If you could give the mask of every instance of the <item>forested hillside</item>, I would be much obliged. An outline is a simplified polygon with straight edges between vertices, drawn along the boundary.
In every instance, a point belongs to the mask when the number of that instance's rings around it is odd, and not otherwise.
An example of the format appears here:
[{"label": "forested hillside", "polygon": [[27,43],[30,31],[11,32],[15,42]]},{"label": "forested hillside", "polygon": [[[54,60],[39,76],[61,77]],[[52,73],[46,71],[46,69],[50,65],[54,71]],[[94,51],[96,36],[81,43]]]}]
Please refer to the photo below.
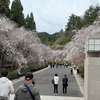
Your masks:
[{"label": "forested hillside", "polygon": [[78,16],[74,14],[71,14],[69,17],[67,24],[65,26],[65,30],[64,32],[61,28],[61,31],[51,34],[44,32],[38,33],[38,35],[43,43],[47,45],[51,46],[51,48],[56,49],[62,49],[66,43],[70,42],[73,36],[77,34],[77,31],[85,27],[87,27],[92,24],[94,24],[92,23],[96,20],[98,20],[98,11],[100,11],[100,7],[99,5],[93,6],[91,5],[85,12],[84,10],[84,14],[82,16]]},{"label": "forested hillside", "polygon": [[53,34],[50,34],[46,32],[42,32],[38,33],[38,35],[41,40],[41,42],[53,49],[58,50],[56,49],[61,49],[59,50],[63,49],[64,45],[69,42],[70,42],[71,38],[66,36],[64,31],[62,30]]}]

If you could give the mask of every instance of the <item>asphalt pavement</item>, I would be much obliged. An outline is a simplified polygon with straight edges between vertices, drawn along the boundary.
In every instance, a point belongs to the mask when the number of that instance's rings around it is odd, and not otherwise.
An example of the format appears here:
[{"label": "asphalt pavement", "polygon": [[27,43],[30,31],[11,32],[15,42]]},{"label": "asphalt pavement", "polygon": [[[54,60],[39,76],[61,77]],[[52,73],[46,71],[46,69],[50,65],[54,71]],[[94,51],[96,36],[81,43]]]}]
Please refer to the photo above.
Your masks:
[{"label": "asphalt pavement", "polygon": [[[71,75],[69,66],[68,68],[64,67],[59,67],[61,68],[47,68],[40,71],[38,71],[34,73],[33,72],[34,76],[35,82],[40,91],[40,95],[42,100],[66,100],[64,99],[69,100],[84,100],[83,96],[84,94],[84,83],[82,78],[77,74],[76,75],[76,70],[72,71],[74,72],[73,75]],[[58,91],[59,91],[57,96],[54,95],[53,90],[53,86],[51,82],[51,80],[52,80],[55,73],[58,73],[59,78],[60,80],[59,79]],[[63,94],[62,91],[62,79],[65,73],[66,75],[67,73],[68,81],[69,79],[68,84],[68,92],[67,94]],[[21,78],[13,80],[13,82],[15,90],[16,90],[16,88],[20,85],[24,83],[24,77],[21,77]],[[14,94],[11,94],[10,99],[11,100],[13,100]]]}]

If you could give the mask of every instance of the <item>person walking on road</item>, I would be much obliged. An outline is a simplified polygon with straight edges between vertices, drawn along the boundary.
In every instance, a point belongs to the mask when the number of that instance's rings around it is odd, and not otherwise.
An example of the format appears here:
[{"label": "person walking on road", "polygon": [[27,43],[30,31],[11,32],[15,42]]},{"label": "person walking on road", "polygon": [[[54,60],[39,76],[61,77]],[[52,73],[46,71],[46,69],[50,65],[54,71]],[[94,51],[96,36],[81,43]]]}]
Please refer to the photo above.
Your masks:
[{"label": "person walking on road", "polygon": [[58,95],[58,86],[59,78],[57,72],[54,77],[54,95]]},{"label": "person walking on road", "polygon": [[68,81],[67,75],[64,75],[64,78],[62,79],[63,89],[63,93],[67,93]]},{"label": "person walking on road", "polygon": [[70,69],[71,72],[71,76],[73,73],[73,68],[71,68],[71,71]]},{"label": "person walking on road", "polygon": [[2,77],[0,79],[0,100],[9,100],[10,96],[10,93],[14,93],[14,88],[12,82],[13,81],[11,81],[7,78],[8,76],[8,71],[3,71],[1,74]]},{"label": "person walking on road", "polygon": [[33,80],[34,82],[33,74],[31,72],[27,72],[25,75],[25,83],[18,87],[15,93],[15,95],[14,100],[41,100],[40,96],[39,91],[35,84],[32,84]]},{"label": "person walking on road", "polygon": [[17,71],[17,79],[19,79],[21,74],[20,69],[18,66]]}]

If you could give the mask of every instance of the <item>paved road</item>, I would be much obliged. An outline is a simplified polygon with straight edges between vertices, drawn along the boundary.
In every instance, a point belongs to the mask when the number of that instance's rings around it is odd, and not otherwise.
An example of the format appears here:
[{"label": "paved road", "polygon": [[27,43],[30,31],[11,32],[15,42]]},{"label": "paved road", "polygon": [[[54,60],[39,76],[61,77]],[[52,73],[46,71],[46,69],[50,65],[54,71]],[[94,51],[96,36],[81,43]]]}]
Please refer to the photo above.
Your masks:
[{"label": "paved road", "polygon": [[[80,91],[78,85],[74,76],[75,75],[71,75],[70,72],[70,68],[66,68],[62,67],[63,68],[49,68],[40,72],[35,74],[34,76],[35,82],[40,91],[40,95],[44,95],[51,96],[55,95],[53,93],[53,86],[51,82],[51,80],[52,80],[55,73],[58,73],[60,79],[59,82],[58,91],[59,91],[58,95],[59,93],[59,96],[63,96],[78,97],[83,97],[83,96]],[[66,74],[67,74],[69,81],[68,92],[67,94],[63,94],[62,91],[62,79],[65,73]],[[14,88],[16,89],[21,83],[22,85],[24,81],[23,80],[19,82],[14,84]]]}]

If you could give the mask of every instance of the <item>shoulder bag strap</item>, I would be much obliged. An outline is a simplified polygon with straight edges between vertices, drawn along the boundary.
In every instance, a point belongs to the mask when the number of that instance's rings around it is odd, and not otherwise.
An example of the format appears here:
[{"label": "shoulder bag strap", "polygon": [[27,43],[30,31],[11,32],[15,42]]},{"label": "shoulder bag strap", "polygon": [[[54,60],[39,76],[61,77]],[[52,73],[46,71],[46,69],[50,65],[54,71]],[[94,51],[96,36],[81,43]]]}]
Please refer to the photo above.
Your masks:
[{"label": "shoulder bag strap", "polygon": [[35,100],[35,99],[31,91],[27,85],[28,84],[24,84],[25,88],[26,87],[30,94],[33,100]]}]

